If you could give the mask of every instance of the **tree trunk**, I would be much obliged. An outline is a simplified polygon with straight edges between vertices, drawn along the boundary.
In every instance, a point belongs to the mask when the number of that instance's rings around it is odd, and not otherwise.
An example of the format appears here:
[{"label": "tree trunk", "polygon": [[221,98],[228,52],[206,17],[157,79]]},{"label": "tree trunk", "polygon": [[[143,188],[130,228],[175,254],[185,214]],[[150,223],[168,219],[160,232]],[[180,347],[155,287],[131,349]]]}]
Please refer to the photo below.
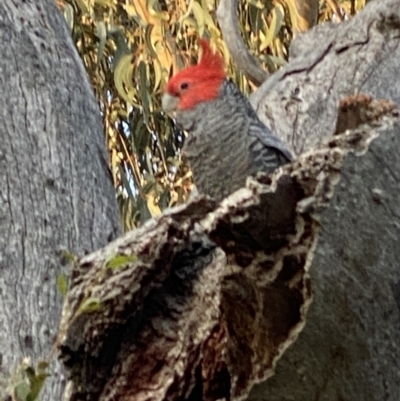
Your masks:
[{"label": "tree trunk", "polygon": [[[278,170],[270,177],[260,176],[219,204],[203,197],[194,198],[189,204],[169,211],[93,254],[83,258],[74,266],[70,290],[64,306],[59,339],[59,348],[70,378],[68,400],[187,400],[244,399],[254,385],[276,374],[272,379],[254,387],[250,395],[251,400],[399,400],[398,362],[400,355],[399,319],[400,291],[399,247],[400,233],[398,194],[400,178],[400,145],[397,106],[400,102],[400,85],[397,78],[400,72],[400,2],[396,0],[374,1],[352,20],[339,25],[327,24],[297,38],[292,48],[292,61],[283,69],[269,78],[251,98],[254,106],[267,125],[289,144],[298,156],[293,163]],[[310,281],[315,299],[308,312],[312,296]]]},{"label": "tree trunk", "polygon": [[[90,252],[104,245],[120,232],[115,193],[108,173],[100,113],[85,71],[73,44],[64,20],[53,0],[3,0],[0,5],[0,68],[1,72],[0,85],[2,95],[0,99],[0,217],[0,345],[1,372],[7,373],[25,357],[31,357],[33,362],[48,358],[58,331],[62,300],[55,281],[59,275],[68,275],[68,271],[61,265],[60,251],[67,250],[75,254]],[[65,382],[61,366],[51,366],[51,376],[47,381],[41,400],[60,400]]]}]

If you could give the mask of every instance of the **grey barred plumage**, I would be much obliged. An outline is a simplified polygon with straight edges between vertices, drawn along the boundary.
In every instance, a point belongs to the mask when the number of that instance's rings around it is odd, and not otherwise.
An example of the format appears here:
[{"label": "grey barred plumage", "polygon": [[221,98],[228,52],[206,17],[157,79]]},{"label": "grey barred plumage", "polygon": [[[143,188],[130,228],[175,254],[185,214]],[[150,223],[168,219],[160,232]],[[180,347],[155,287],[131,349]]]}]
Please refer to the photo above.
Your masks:
[{"label": "grey barred plumage", "polygon": [[176,122],[188,133],[183,150],[190,164],[193,173],[194,181],[199,192],[220,200],[245,185],[247,176],[254,175],[259,171],[269,173],[293,159],[287,148],[259,119],[247,99],[231,81],[224,80],[220,88],[219,94],[214,100],[202,102],[190,110],[176,112]]},{"label": "grey barred plumage", "polygon": [[218,200],[222,199],[245,185],[247,177],[260,171],[270,173],[278,167],[290,161],[292,157],[288,149],[260,120],[248,100],[238,89],[233,82],[226,79],[223,57],[212,51],[208,42],[200,39],[199,43],[203,50],[203,56],[197,65],[185,68],[169,80],[162,102],[163,108],[166,112],[175,118],[177,123],[188,133],[183,150],[189,161],[198,192],[206,194]]}]

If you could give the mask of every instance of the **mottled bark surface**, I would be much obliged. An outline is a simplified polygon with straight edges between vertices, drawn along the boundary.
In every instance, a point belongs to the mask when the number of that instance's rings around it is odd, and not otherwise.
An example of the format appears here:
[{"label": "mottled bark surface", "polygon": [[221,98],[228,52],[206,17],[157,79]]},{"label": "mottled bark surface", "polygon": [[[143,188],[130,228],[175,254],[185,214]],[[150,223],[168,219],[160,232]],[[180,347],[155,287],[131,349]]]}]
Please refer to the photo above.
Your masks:
[{"label": "mottled bark surface", "polygon": [[290,63],[264,83],[250,98],[252,104],[257,111],[262,121],[287,143],[295,153],[299,154],[308,149],[319,144],[325,138],[331,135],[335,131],[339,100],[344,97],[357,93],[367,93],[374,97],[391,99],[399,104],[400,92],[396,77],[399,70],[400,4],[397,0],[374,1],[350,21],[339,24],[324,24],[307,33],[296,37],[291,46]]},{"label": "mottled bark surface", "polygon": [[[6,374],[27,355],[34,361],[48,357],[58,331],[62,300],[56,285],[57,275],[69,273],[61,265],[57,250],[66,249],[78,254],[94,250],[104,245],[119,232],[117,208],[111,181],[108,175],[100,114],[85,71],[74,47],[64,20],[52,0],[3,0],[0,4],[0,137],[0,355],[1,371]],[[60,400],[65,382],[60,366],[53,366],[41,400]]]},{"label": "mottled bark surface", "polygon": [[[71,381],[66,396],[67,400],[194,400],[241,399],[247,396],[253,385],[273,375],[276,363],[287,348],[295,342],[304,325],[311,299],[309,267],[313,262],[317,271],[325,261],[314,258],[321,223],[314,216],[328,206],[340,177],[340,171],[349,151],[364,154],[379,131],[391,126],[398,114],[393,103],[372,101],[366,96],[350,98],[342,104],[340,116],[345,114],[353,130],[340,133],[344,128],[343,118],[336,136],[317,150],[300,156],[295,162],[279,170],[270,177],[260,177],[218,204],[202,197],[192,200],[189,204],[169,211],[97,252],[81,259],[73,268],[71,286],[64,308],[59,340],[59,348]],[[354,127],[353,121],[358,121],[359,127]]]},{"label": "mottled bark surface", "polygon": [[331,206],[320,213],[321,232],[310,272],[314,298],[308,314],[306,326],[297,343],[284,356],[278,364],[276,374],[272,379],[254,388],[249,399],[253,401],[290,399],[304,401],[312,399],[362,401],[398,400],[400,396],[399,373],[400,343],[400,257],[400,208],[399,204],[400,172],[400,127],[385,132],[371,144],[368,152],[363,156],[350,155],[345,161]]},{"label": "mottled bark surface", "polygon": [[[398,126],[382,135],[372,143],[369,151],[362,158],[352,155],[347,158],[341,171],[341,178],[330,207],[321,212],[321,234],[311,269],[311,278],[315,296],[307,320],[307,324],[297,343],[279,362],[276,377],[253,390],[250,400],[274,400],[291,399],[301,401],[313,399],[328,400],[398,400],[400,396],[399,374],[400,340],[400,291],[400,210],[398,201],[400,184],[400,131]],[[391,99],[400,106],[400,86],[398,78],[400,71],[400,1],[373,1],[353,20],[338,26],[328,25],[319,27],[295,41],[292,47],[294,58],[288,66],[265,83],[251,98],[263,120],[284,138],[288,138],[297,153],[320,142],[325,137],[334,131],[338,99],[352,93],[367,93],[374,97]],[[323,43],[323,47],[316,47],[314,43]]]}]

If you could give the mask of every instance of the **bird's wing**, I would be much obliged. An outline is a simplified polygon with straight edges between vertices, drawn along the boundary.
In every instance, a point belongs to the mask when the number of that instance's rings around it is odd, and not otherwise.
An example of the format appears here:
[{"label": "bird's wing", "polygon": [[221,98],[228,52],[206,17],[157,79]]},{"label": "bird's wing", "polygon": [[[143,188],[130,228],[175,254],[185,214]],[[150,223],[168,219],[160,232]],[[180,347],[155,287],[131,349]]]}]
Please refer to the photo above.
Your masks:
[{"label": "bird's wing", "polygon": [[268,128],[259,120],[251,122],[249,129],[249,135],[255,138],[259,145],[255,144],[254,146],[260,148],[263,146],[267,148],[271,148],[279,151],[285,159],[289,162],[293,160],[293,156],[292,154],[284,142],[281,140]]},{"label": "bird's wing", "polygon": [[273,132],[262,123],[248,100],[231,80],[226,80],[223,89],[226,95],[235,103],[240,106],[242,112],[244,111],[249,118],[250,122],[248,135],[256,140],[253,145],[261,151],[262,145],[267,148],[271,148],[277,150],[287,162],[293,161],[293,156],[284,142],[277,137]]}]

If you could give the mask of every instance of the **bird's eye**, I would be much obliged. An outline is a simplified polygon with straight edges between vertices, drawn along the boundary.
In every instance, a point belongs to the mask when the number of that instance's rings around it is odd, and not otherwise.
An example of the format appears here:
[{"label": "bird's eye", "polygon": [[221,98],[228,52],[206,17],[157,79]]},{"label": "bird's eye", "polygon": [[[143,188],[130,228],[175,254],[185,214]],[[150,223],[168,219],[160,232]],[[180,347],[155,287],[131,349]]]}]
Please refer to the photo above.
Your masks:
[{"label": "bird's eye", "polygon": [[181,90],[185,90],[188,89],[189,86],[187,82],[185,82],[181,84],[180,87]]}]

